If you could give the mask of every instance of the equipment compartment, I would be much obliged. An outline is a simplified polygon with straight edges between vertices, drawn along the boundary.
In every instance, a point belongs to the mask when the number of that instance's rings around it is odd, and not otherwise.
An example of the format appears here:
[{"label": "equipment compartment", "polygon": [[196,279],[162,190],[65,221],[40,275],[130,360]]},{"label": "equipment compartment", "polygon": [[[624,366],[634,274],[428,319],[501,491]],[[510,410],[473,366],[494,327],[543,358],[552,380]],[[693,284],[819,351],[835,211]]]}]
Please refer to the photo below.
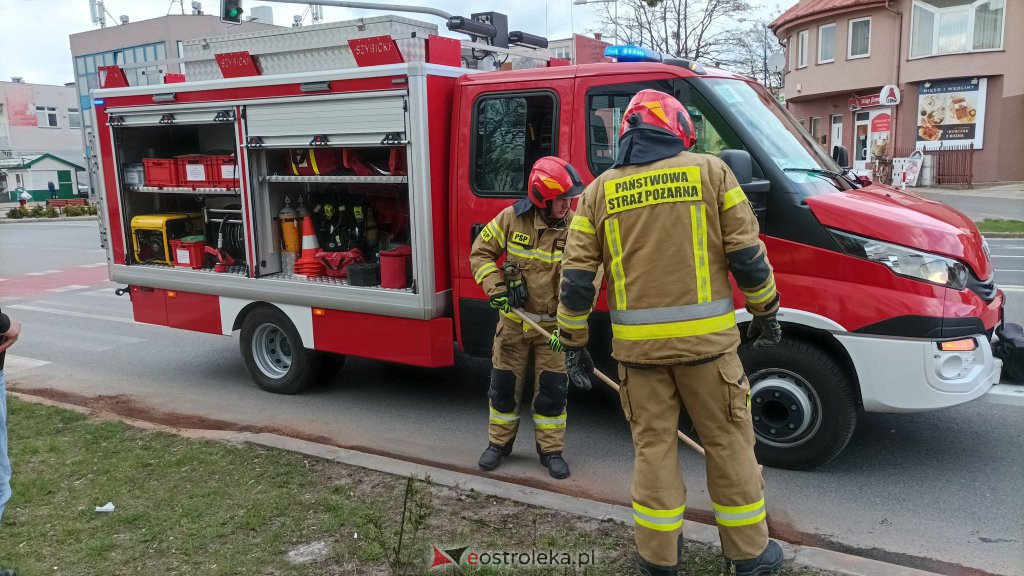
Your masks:
[{"label": "equipment compartment", "polygon": [[[378,264],[380,252],[404,248],[411,262],[411,231],[409,182],[405,146],[390,146],[339,148],[325,147],[277,148],[250,150],[256,194],[260,208],[258,241],[260,256],[259,276],[297,282],[341,286],[355,286],[380,290],[410,292],[415,290],[411,272],[405,282],[390,282],[388,288],[381,288],[380,273],[367,275],[364,268],[371,269]],[[352,265],[357,272],[351,279],[348,273]]]},{"label": "equipment compartment", "polygon": [[[248,276],[246,240],[238,176],[238,163],[234,117],[224,110],[180,113],[111,114],[110,121],[115,147],[127,242],[126,264],[171,270],[224,273],[239,276]],[[175,266],[175,253],[171,248],[172,243],[186,242],[191,248],[182,255],[189,258],[189,266]]]}]

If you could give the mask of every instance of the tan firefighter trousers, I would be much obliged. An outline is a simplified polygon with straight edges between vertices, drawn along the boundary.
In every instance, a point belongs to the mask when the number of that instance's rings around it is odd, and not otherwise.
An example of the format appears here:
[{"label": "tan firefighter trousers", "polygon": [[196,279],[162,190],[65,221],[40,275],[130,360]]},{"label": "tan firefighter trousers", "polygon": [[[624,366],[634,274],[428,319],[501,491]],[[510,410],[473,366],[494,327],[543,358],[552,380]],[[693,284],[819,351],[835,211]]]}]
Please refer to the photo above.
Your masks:
[{"label": "tan firefighter trousers", "polygon": [[[514,441],[518,428],[522,402],[522,392],[531,356],[534,362],[534,384],[533,415],[536,441],[542,453],[561,452],[563,448],[566,422],[566,400],[568,388],[563,355],[554,353],[549,347],[546,339],[533,329],[524,329],[524,325],[504,317],[499,320],[493,345],[492,370],[489,394],[490,403],[489,438],[491,443],[502,446]],[[547,330],[554,330],[554,323],[541,323]]]},{"label": "tan firefighter trousers", "polygon": [[764,505],[763,480],[754,455],[754,439],[749,407],[749,384],[736,352],[728,352],[715,360],[699,363],[620,368],[620,397],[626,417],[630,421],[635,455],[632,489],[636,542],[640,555],[649,563],[669,567],[678,564],[677,539],[682,533],[682,521],[686,498],[686,489],[681,476],[677,433],[681,405],[685,406],[695,425],[706,452],[708,489],[712,502],[725,556],[732,560],[756,558],[767,547],[768,535]]}]

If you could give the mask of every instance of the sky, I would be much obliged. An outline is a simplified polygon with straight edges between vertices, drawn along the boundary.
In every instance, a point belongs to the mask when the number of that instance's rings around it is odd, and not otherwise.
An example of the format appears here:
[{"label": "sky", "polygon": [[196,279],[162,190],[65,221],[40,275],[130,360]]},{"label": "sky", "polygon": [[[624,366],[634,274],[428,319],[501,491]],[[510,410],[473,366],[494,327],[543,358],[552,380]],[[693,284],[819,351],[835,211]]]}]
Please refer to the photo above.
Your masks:
[{"label": "sky", "polygon": [[[89,0],[0,0],[0,80],[9,81],[12,76],[20,76],[28,83],[59,85],[74,81],[68,35],[99,28],[90,21]],[[517,2],[503,2],[492,0],[477,3],[509,14],[509,28],[546,36],[550,39],[570,37],[571,32],[587,33],[593,30],[600,4],[574,6],[571,0],[521,0]],[[128,15],[133,22],[158,17],[170,13],[181,14],[181,2],[177,0],[105,0],[108,27],[114,26],[120,15]],[[428,5],[453,14],[469,16],[469,11],[485,11],[487,8],[467,9],[472,3],[456,0],[382,0],[383,4]],[[243,8],[247,11],[256,6],[272,6],[274,11],[274,24],[290,25],[293,15],[300,14],[307,8],[303,5],[243,0]],[[381,14],[385,12],[324,7],[324,21],[331,22]],[[462,38],[466,37],[448,33],[442,19],[428,15],[411,13],[404,16],[437,24],[442,34]],[[202,0],[204,14],[219,15],[220,0]],[[191,0],[183,0],[186,14],[191,14]],[[310,17],[306,14],[305,23],[310,24]]]}]

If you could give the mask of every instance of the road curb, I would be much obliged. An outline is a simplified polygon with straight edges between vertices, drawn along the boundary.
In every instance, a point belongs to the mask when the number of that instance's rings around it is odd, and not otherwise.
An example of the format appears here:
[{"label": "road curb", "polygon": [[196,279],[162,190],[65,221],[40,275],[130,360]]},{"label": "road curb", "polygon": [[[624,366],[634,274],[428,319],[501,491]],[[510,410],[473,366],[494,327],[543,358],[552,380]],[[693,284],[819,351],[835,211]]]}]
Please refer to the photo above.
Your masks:
[{"label": "road curb", "polygon": [[[484,477],[328,445],[276,434],[175,428],[32,395],[28,393],[10,391],[11,395],[23,401],[57,407],[109,420],[116,420],[141,429],[160,431],[185,437],[211,439],[232,442],[245,442],[294,452],[403,477],[415,476],[429,479],[433,483],[463,490],[469,490],[526,504],[600,520],[612,520],[626,524],[632,523],[632,508],[604,503]],[[942,576],[934,573],[814,547],[781,542],[786,558],[798,565],[853,576]],[[685,524],[685,539],[720,549],[717,527],[689,520]]]},{"label": "road curb", "polygon": [[91,216],[59,217],[57,218],[17,218],[19,219],[8,218],[0,216],[0,224],[11,223],[46,223],[70,221],[95,221],[99,219],[95,214]]}]

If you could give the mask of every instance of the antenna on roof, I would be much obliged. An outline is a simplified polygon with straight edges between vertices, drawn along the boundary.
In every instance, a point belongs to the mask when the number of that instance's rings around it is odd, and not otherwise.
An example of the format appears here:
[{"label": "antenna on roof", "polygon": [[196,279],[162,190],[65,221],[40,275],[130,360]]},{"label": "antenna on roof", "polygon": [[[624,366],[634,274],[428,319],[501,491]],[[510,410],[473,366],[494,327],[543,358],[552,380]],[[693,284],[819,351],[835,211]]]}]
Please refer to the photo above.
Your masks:
[{"label": "antenna on roof", "polygon": [[93,24],[99,24],[101,28],[106,28],[106,12],[103,0],[89,0],[91,20]]}]

